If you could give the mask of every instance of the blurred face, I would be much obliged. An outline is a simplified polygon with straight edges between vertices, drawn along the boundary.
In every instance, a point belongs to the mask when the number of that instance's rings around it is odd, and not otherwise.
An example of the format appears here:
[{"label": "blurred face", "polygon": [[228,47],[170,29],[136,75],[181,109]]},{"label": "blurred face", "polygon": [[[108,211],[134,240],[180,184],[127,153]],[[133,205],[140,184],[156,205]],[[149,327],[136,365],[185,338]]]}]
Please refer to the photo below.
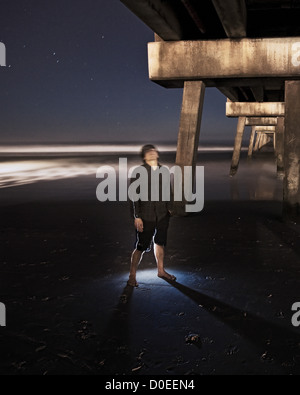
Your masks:
[{"label": "blurred face", "polygon": [[157,161],[159,157],[158,152],[154,149],[150,149],[152,150],[147,151],[145,155],[144,159],[146,162],[153,161]]}]

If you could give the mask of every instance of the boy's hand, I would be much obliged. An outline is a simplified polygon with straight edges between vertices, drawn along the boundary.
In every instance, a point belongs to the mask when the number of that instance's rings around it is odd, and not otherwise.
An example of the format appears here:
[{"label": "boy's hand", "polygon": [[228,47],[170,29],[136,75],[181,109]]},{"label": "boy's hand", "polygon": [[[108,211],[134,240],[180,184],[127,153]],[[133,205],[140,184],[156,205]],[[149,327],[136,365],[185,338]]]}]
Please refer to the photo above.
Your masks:
[{"label": "boy's hand", "polygon": [[143,231],[143,223],[142,219],[138,218],[136,218],[135,221],[135,228],[136,228],[138,232],[142,233]]}]

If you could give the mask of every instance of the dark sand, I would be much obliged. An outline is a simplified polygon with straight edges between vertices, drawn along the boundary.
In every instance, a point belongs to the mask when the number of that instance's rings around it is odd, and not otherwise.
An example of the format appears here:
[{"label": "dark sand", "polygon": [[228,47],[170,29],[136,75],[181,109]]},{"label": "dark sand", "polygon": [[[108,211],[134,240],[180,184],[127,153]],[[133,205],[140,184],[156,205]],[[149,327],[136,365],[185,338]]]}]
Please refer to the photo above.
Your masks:
[{"label": "dark sand", "polygon": [[[229,179],[230,154],[201,155],[200,164],[204,164],[206,173],[206,198],[204,212],[184,218],[174,217],[171,221],[166,258],[166,269],[177,276],[177,283],[172,284],[157,278],[153,254],[145,255],[138,277],[140,287],[136,289],[126,287],[129,265],[134,239],[134,232],[127,203],[100,203],[95,200],[96,177],[39,183],[1,190],[0,216],[1,220],[0,301],[7,305],[7,328],[0,328],[0,374],[23,375],[83,375],[87,374],[168,375],[196,374],[201,375],[280,375],[300,373],[300,329],[291,326],[292,304],[300,300],[300,225],[281,221],[281,181],[276,180],[276,169],[273,156],[266,152],[248,164],[243,154],[239,173],[234,180]],[[198,335],[199,342],[190,345],[185,339],[191,334]]]}]

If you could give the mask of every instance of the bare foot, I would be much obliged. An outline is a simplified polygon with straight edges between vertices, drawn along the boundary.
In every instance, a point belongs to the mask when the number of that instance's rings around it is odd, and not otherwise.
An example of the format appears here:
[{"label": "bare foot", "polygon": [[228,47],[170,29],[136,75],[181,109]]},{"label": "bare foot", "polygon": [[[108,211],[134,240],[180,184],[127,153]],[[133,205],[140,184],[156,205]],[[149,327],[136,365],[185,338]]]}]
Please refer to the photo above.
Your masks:
[{"label": "bare foot", "polygon": [[130,275],[127,284],[129,286],[137,288],[140,285],[137,282],[135,277]]},{"label": "bare foot", "polygon": [[165,271],[161,272],[159,272],[158,275],[159,278],[165,279],[171,281],[176,281],[176,277],[173,275],[171,275]]}]

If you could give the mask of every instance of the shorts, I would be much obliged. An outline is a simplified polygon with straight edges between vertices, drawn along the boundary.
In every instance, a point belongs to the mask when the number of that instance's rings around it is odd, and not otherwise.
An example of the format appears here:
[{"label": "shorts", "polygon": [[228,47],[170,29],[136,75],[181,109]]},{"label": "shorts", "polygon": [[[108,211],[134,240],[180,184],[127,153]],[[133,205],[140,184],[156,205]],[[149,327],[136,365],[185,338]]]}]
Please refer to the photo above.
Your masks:
[{"label": "shorts", "polygon": [[170,218],[168,214],[167,216],[157,222],[143,221],[144,228],[143,232],[137,232],[136,236],[136,240],[135,247],[138,251],[145,252],[150,252],[152,247],[153,242],[160,246],[166,246],[167,242],[167,235],[169,224],[169,220]]}]

